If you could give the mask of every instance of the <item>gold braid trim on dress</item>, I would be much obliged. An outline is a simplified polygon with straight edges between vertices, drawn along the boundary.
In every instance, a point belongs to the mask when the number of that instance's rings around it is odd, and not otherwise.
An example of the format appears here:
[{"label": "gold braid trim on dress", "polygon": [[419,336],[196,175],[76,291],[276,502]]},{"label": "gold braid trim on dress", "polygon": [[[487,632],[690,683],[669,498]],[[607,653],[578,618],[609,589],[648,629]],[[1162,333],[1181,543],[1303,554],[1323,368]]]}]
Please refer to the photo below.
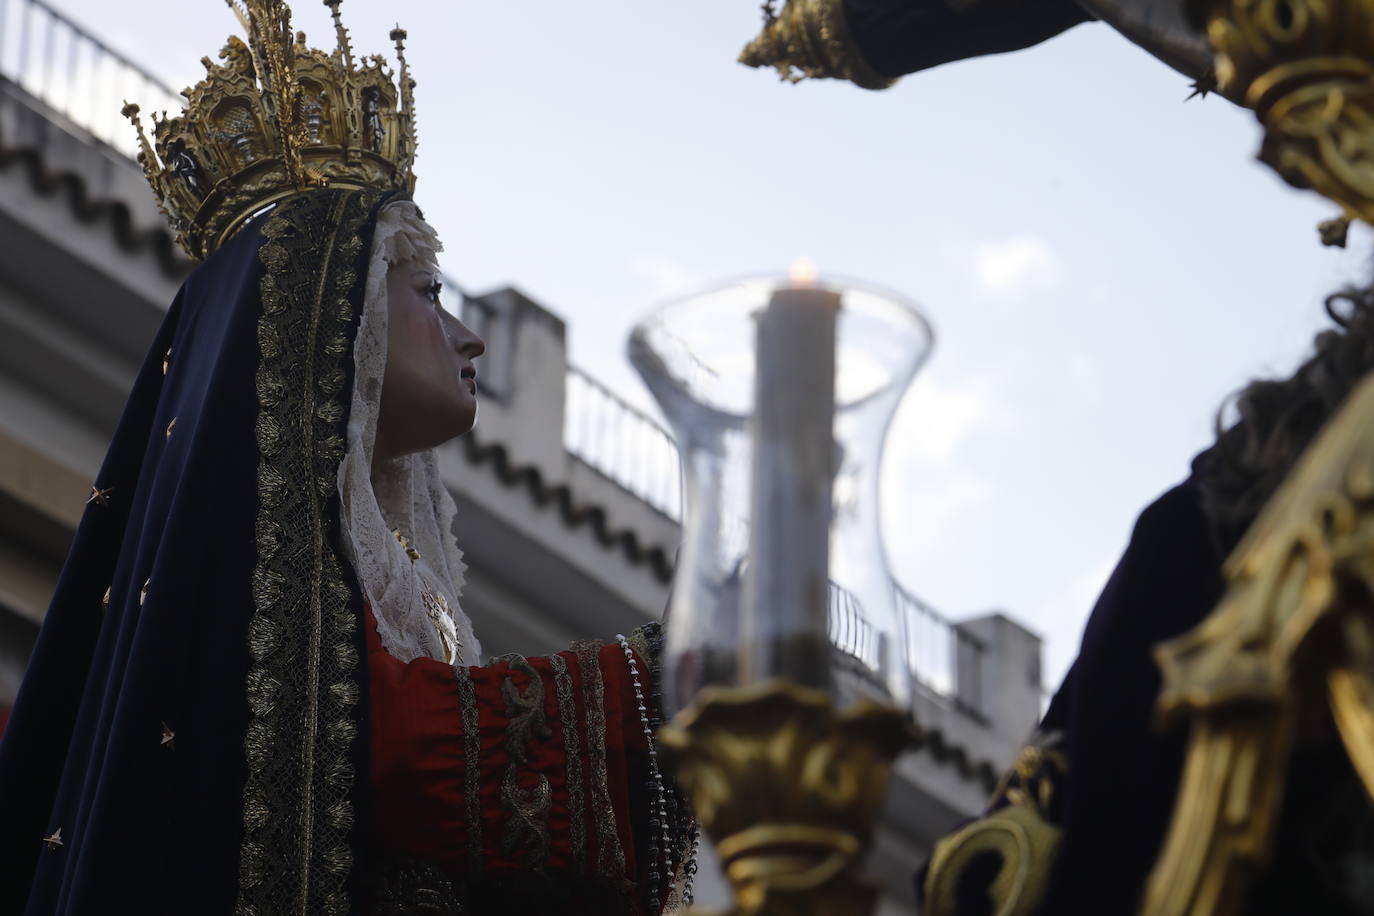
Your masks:
[{"label": "gold braid trim on dress", "polygon": [[[501,657],[508,665],[508,671],[502,685],[508,719],[505,747],[509,760],[501,791],[501,803],[510,813],[503,836],[503,851],[507,857],[513,857],[518,850],[527,850],[527,865],[534,870],[541,869],[549,853],[550,837],[546,822],[552,798],[550,782],[545,774],[535,772],[535,785],[529,789],[520,787],[520,778],[529,772],[528,748],[532,739],[549,737],[551,733],[545,720],[543,679],[523,656],[512,654]],[[516,684],[512,673],[517,671],[527,676],[527,685],[522,691]]]},{"label": "gold braid trim on dress", "polygon": [[350,394],[345,387],[357,308],[350,295],[358,281],[356,267],[367,220],[382,193],[369,191],[319,191],[283,202],[265,224],[259,256],[266,269],[260,284],[262,312],[258,322],[259,361],[256,379],[258,466],[257,560],[252,581],[253,609],[247,633],[251,658],[245,685],[251,716],[245,737],[246,770],[237,915],[244,916],[347,914],[349,903],[346,887],[353,862],[349,839],[354,817],[350,795],[355,776],[350,750],[358,735],[357,622],[353,596],[338,549],[336,476],[342,458]]},{"label": "gold braid trim on dress", "polygon": [[580,729],[573,684],[566,661],[561,654],[553,654],[550,658],[558,704],[560,721],[567,761],[566,774],[572,855],[575,868],[580,872],[585,865],[587,848],[583,778],[579,733]]},{"label": "gold braid trim on dress", "polygon": [[464,759],[465,767],[463,783],[469,864],[470,872],[480,872],[483,846],[480,794],[480,735],[475,692],[469,668],[461,664],[453,667],[457,683],[461,714],[461,722],[464,740]]},{"label": "gold braid trim on dress", "polygon": [[864,57],[851,33],[842,0],[788,0],[782,12],[769,20],[760,34],[747,45],[740,55],[739,62],[751,67],[773,66],[783,80],[795,83],[807,78],[831,78],[847,80],[863,88],[877,90],[890,88],[897,80],[877,73]]},{"label": "gold braid trim on dress", "polygon": [[588,756],[591,772],[591,805],[597,829],[597,874],[622,882],[627,879],[627,867],[616,824],[614,809],[610,800],[607,764],[604,684],[599,663],[599,655],[602,644],[598,641],[580,641],[572,644],[572,648],[576,653],[583,684],[583,698],[587,716]]}]

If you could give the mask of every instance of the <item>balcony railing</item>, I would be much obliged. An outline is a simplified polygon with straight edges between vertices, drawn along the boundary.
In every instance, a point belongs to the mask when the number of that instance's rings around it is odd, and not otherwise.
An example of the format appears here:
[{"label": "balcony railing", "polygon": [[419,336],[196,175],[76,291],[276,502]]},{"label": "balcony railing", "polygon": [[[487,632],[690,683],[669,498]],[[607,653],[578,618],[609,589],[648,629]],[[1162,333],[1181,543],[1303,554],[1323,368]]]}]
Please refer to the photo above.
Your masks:
[{"label": "balcony railing", "polygon": [[113,49],[42,0],[0,0],[0,76],[10,80],[67,118],[74,125],[129,156],[136,153],[135,132],[121,112],[124,101],[137,102],[145,113],[179,110],[184,101],[176,91],[135,62]]},{"label": "balcony railing", "polygon": [[626,402],[588,374],[571,367],[567,373],[564,440],[568,451],[674,521],[682,521],[682,477],[678,450],[670,434],[651,417]]},{"label": "balcony railing", "polygon": [[[669,432],[648,415],[634,407],[585,372],[570,367],[566,380],[565,446],[569,452],[673,520],[682,521],[682,479],[679,453]],[[898,613],[906,620],[908,659],[914,680],[924,688],[977,714],[981,706],[979,691],[983,645],[894,582]],[[830,595],[830,637],[839,652],[874,670],[879,664],[879,635],[866,619],[852,596],[833,586]]]}]

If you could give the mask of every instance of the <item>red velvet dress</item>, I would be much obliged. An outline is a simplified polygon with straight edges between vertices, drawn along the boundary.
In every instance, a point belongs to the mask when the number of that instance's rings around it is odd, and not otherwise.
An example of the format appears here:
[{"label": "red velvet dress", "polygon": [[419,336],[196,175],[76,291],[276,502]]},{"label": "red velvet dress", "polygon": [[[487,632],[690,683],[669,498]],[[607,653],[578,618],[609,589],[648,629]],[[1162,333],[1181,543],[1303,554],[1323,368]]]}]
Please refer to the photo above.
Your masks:
[{"label": "red velvet dress", "polygon": [[[371,880],[372,913],[471,914],[523,908],[525,912],[616,914],[657,912],[666,898],[670,874],[680,865],[686,830],[686,807],[672,791],[666,837],[650,814],[652,784],[644,728],[625,653],[619,644],[584,643],[550,657],[505,656],[483,667],[455,667],[424,657],[405,664],[383,650],[370,609],[367,614],[370,687],[369,766],[375,859],[380,863]],[[651,632],[638,631],[630,639],[646,705],[653,707],[649,664]]]}]

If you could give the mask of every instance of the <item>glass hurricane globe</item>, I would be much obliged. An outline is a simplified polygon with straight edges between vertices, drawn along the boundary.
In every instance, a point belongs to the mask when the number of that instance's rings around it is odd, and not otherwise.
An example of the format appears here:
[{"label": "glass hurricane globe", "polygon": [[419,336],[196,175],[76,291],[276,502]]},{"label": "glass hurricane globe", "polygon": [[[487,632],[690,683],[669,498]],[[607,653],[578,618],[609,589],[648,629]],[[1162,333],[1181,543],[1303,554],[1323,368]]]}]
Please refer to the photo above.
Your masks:
[{"label": "glass hurricane globe", "polygon": [[[931,327],[914,305],[898,295],[855,282],[758,277],[732,282],[657,308],[632,330],[628,356],[656,399],[675,435],[684,475],[684,529],[666,627],[663,692],[670,715],[686,707],[704,686],[742,686],[778,678],[825,691],[841,706],[865,696],[908,708],[911,686],[906,622],[898,604],[879,528],[879,473],[884,443],[896,407],[934,344]],[[809,432],[826,445],[822,472],[797,444]],[[786,308],[791,300],[825,302],[812,311],[816,322]],[[769,405],[791,398],[791,407],[780,414]],[[791,500],[801,515],[775,509]],[[810,566],[811,579],[788,585]],[[808,499],[824,504],[808,514]]]}]

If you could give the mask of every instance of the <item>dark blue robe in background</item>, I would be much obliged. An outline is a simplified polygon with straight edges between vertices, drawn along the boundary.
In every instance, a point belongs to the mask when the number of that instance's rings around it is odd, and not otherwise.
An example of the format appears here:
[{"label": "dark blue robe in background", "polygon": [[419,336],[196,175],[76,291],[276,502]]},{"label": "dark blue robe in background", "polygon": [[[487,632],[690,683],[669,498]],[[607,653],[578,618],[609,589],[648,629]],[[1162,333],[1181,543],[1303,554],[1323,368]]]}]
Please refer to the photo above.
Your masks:
[{"label": "dark blue robe in background", "polygon": [[[336,884],[348,880],[365,777],[363,704],[353,703],[326,737],[339,754],[313,784],[333,802],[335,819],[327,823],[287,778],[302,768],[298,728],[313,725],[290,718],[310,700],[286,675],[264,675],[261,661],[297,651],[288,632],[250,648],[250,622],[274,601],[310,601],[311,565],[277,583],[257,568],[279,546],[260,515],[269,455],[289,454],[305,431],[343,434],[351,389],[352,343],[379,193],[324,191],[295,197],[242,230],[187,278],[149,352],[95,485],[102,490],[85,511],[0,746],[0,914],[219,913],[292,911],[306,898],[309,912],[339,911]],[[292,251],[290,268],[300,282],[281,299],[301,333],[272,339],[264,320],[265,230],[283,212],[316,229],[321,241],[277,240]],[[337,522],[336,455],[326,450],[314,454],[309,479],[322,530]],[[249,769],[244,750],[269,714],[291,720],[256,748],[255,771],[274,773],[267,797],[244,811]],[[309,392],[284,391],[264,371],[267,347],[283,347],[278,364],[307,363],[317,374]],[[349,835],[346,851],[304,848],[298,831],[309,812],[317,833]],[[280,419],[280,443],[267,443],[261,418],[270,402]],[[343,681],[322,686],[365,696],[362,664]],[[354,645],[325,648],[364,657],[364,633],[353,627]],[[361,620],[357,588],[346,575],[351,596],[340,604]],[[252,850],[244,840],[245,822],[263,837]],[[336,329],[328,342],[310,336],[326,324]],[[239,892],[250,873],[263,893]],[[309,652],[300,652],[300,669],[309,672]],[[313,545],[327,561],[333,546]]]}]

